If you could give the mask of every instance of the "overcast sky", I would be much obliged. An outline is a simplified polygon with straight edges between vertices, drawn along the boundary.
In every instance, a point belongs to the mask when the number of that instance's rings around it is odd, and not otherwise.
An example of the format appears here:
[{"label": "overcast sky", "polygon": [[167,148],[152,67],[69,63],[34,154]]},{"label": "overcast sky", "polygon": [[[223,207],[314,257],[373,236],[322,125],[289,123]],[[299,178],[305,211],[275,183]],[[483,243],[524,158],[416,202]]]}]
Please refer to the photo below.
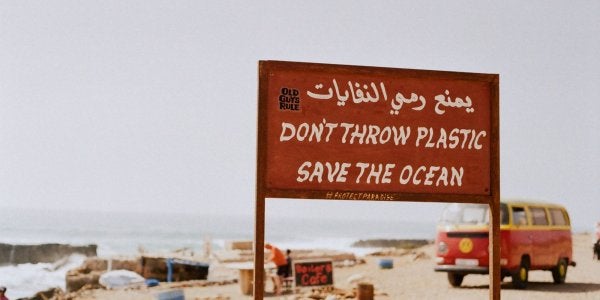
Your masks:
[{"label": "overcast sky", "polygon": [[[600,214],[600,1],[1,1],[0,6],[0,207],[73,209],[77,210],[128,211],[143,209],[199,213],[254,215],[255,184],[258,60],[283,60],[500,74],[501,196],[533,199],[565,204],[576,226],[590,228]],[[283,214],[338,211],[355,218],[399,218],[436,220],[443,204],[341,202],[269,200],[268,213]]]}]

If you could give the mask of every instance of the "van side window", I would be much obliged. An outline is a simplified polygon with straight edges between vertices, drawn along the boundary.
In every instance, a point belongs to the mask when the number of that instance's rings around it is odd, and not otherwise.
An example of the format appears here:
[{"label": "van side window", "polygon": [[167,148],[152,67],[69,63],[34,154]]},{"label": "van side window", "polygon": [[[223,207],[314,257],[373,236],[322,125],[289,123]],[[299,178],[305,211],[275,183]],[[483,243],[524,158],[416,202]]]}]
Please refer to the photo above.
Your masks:
[{"label": "van side window", "polygon": [[500,214],[501,224],[503,224],[504,225],[509,223],[509,219],[508,208],[506,204],[502,203],[501,202],[500,209]]},{"label": "van side window", "polygon": [[533,225],[549,225],[548,220],[545,209],[540,207],[531,207],[530,210],[532,215],[532,219]]},{"label": "van side window", "polygon": [[568,225],[563,212],[561,209],[556,208],[552,208],[550,209],[550,213],[553,223],[553,225],[560,226]]},{"label": "van side window", "polygon": [[516,225],[527,225],[527,220],[525,211],[523,207],[512,207],[512,216],[513,224]]}]

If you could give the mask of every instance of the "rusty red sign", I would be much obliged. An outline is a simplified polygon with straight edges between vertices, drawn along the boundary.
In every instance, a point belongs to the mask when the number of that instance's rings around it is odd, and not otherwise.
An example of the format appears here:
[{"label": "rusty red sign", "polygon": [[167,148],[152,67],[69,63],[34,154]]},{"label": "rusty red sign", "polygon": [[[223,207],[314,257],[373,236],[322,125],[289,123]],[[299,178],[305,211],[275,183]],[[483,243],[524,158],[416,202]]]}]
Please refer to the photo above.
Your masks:
[{"label": "rusty red sign", "polygon": [[492,117],[497,106],[498,75],[300,63],[264,61],[260,63],[261,80],[259,142],[259,151],[264,151],[263,160],[259,165],[264,175],[264,186],[267,192],[276,191],[275,196],[281,196],[283,191],[310,191],[325,199],[374,200],[396,200],[398,194],[431,194],[490,195],[493,169],[491,163],[497,140],[497,131]]}]

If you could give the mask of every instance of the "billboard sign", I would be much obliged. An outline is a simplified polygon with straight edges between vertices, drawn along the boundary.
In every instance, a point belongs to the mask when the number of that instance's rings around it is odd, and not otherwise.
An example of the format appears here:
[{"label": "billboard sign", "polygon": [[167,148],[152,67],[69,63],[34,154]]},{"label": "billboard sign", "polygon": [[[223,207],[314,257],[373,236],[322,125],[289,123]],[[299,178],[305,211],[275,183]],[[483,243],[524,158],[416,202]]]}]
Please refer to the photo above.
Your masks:
[{"label": "billboard sign", "polygon": [[315,64],[261,61],[261,92],[260,101],[262,130],[264,180],[267,196],[356,200],[400,200],[402,194],[469,195],[491,196],[493,174],[492,159],[497,132],[492,117],[497,105],[497,75]]}]

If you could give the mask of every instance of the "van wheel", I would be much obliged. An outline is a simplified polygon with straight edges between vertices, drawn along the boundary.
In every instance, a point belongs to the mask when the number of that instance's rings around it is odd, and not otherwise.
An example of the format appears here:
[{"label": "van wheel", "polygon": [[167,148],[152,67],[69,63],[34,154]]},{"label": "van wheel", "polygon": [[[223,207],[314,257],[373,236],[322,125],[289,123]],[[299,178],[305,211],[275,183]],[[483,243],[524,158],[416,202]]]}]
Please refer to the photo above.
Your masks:
[{"label": "van wheel", "polygon": [[522,258],[521,263],[518,269],[515,273],[512,274],[512,283],[515,288],[520,289],[525,289],[527,286],[528,280],[529,262],[528,258]]},{"label": "van wheel", "polygon": [[459,274],[451,272],[450,271],[447,275],[450,285],[454,287],[460,287],[460,286],[462,283],[465,276],[464,274]]},{"label": "van wheel", "polygon": [[553,279],[555,284],[561,284],[565,282],[566,278],[568,265],[565,259],[560,259],[556,267],[552,269],[552,273]]}]

